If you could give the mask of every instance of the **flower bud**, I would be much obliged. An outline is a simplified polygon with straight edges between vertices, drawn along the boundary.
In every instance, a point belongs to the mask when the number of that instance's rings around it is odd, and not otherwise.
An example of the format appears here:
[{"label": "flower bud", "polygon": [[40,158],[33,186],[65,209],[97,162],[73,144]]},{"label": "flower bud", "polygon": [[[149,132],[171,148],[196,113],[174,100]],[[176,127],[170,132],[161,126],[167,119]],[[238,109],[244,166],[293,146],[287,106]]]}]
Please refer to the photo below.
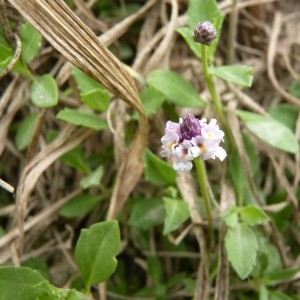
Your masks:
[{"label": "flower bud", "polygon": [[200,135],[201,131],[200,121],[191,114],[188,114],[183,118],[181,124],[180,122],[180,127],[181,141],[187,140],[191,140],[194,137]]},{"label": "flower bud", "polygon": [[204,22],[199,23],[196,27],[194,31],[194,40],[195,42],[207,45],[211,45],[211,44],[216,37],[217,33],[216,29],[213,24],[208,21],[204,21]]}]

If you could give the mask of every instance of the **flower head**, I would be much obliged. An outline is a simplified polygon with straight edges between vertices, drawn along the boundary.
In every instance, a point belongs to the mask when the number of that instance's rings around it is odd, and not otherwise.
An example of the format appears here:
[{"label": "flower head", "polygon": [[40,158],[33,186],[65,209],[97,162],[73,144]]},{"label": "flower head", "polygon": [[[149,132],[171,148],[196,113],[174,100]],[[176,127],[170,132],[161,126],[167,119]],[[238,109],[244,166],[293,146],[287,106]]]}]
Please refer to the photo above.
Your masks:
[{"label": "flower head", "polygon": [[194,40],[195,42],[207,45],[211,45],[211,44],[216,37],[217,36],[217,32],[216,29],[213,24],[208,21],[204,21],[204,22],[199,23],[196,27],[194,31]]},{"label": "flower head", "polygon": [[218,145],[223,141],[224,136],[224,132],[219,129],[216,119],[212,119],[208,124],[206,119],[204,118],[200,120],[196,118],[191,114],[187,114],[184,118],[180,118],[179,123],[168,121],[165,130],[165,135],[161,138],[162,146],[161,156],[168,157],[172,160],[174,169],[178,171],[190,171],[192,168],[192,160],[198,157],[204,160],[211,158],[215,159],[216,157],[223,161],[227,155],[224,149]]}]

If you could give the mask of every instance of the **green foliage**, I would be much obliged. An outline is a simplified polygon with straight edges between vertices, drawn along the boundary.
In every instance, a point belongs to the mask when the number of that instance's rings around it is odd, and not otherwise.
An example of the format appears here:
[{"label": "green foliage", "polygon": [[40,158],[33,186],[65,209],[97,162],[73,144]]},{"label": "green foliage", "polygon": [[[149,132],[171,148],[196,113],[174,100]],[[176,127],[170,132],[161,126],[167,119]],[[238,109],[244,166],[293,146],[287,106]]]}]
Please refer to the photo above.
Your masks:
[{"label": "green foliage", "polygon": [[88,229],[82,229],[75,249],[75,258],[84,279],[86,291],[90,290],[92,284],[99,283],[107,280],[112,275],[116,268],[117,264],[116,255],[121,251],[121,242],[118,222],[114,220],[112,221],[106,221],[94,224]]},{"label": "green foliage", "polygon": [[0,291],[1,289],[0,298],[2,300],[12,299],[19,300],[29,300],[36,299],[43,294],[49,290],[43,284],[47,280],[38,272],[26,267],[18,268],[10,266],[2,266],[0,269]]},{"label": "green foliage", "polygon": [[154,227],[163,223],[165,212],[164,208],[163,203],[161,199],[153,198],[149,199],[141,198],[139,199],[135,199],[132,206],[129,222],[131,226],[144,230],[148,230]]},{"label": "green foliage", "polygon": [[252,85],[253,76],[253,72],[251,67],[245,66],[222,66],[218,67],[209,67],[209,73],[213,75],[217,76],[227,81],[240,85],[244,86],[249,87]]},{"label": "green foliage", "polygon": [[155,184],[161,185],[168,184],[174,184],[176,179],[176,173],[170,164],[169,164],[165,162],[154,154],[148,149],[146,149],[145,152],[144,158],[144,162],[145,176],[147,180]]},{"label": "green foliage", "polygon": [[79,146],[68,152],[61,157],[61,160],[64,164],[74,168],[83,172],[83,173],[90,174],[91,172],[90,168],[87,163],[85,158],[83,148],[80,146]]},{"label": "green foliage", "polygon": [[189,218],[189,211],[187,203],[182,200],[174,199],[165,197],[163,200],[164,200],[165,208],[166,212],[166,216],[164,224],[163,234],[166,235],[172,231],[176,229],[185,221]]},{"label": "green foliage", "polygon": [[82,102],[91,108],[100,111],[104,111],[108,108],[110,101],[110,95],[108,91],[99,83],[93,79],[77,68],[73,67],[72,69],[72,73],[74,77],[79,89]]},{"label": "green foliage", "polygon": [[34,104],[39,107],[43,108],[47,108],[52,107],[57,105],[58,101],[58,90],[56,82],[54,78],[49,74],[45,74],[34,81],[31,88],[31,99]]},{"label": "green foliage", "polygon": [[154,88],[150,86],[148,88],[148,86],[144,88],[141,93],[141,99],[147,116],[151,116],[155,114],[157,111],[162,105],[165,100],[165,95]]},{"label": "green foliage", "polygon": [[226,234],[225,239],[225,245],[229,261],[240,278],[243,279],[247,278],[253,269],[256,261],[257,252],[258,246],[256,238],[254,233],[252,229],[248,226],[239,222],[234,228],[230,228]]},{"label": "green foliage", "polygon": [[57,116],[58,119],[63,120],[72,124],[82,126],[96,130],[107,129],[107,123],[95,114],[90,112],[87,112],[82,110],[65,108],[58,113]]},{"label": "green foliage", "polygon": [[281,123],[270,117],[263,116],[258,114],[239,110],[235,112],[242,120],[250,131],[265,142],[269,144],[274,147],[284,151],[292,153],[296,153],[299,151],[299,147],[298,142],[295,136],[290,129]]},{"label": "green foliage", "polygon": [[201,58],[201,53],[199,44],[195,43],[193,36],[194,29],[187,27],[181,27],[176,29],[176,31],[182,36],[189,47],[195,55],[196,57]]},{"label": "green foliage", "polygon": [[80,181],[80,185],[85,189],[95,186],[99,186],[100,182],[104,172],[103,166],[99,166],[99,167],[95,169],[92,173],[86,176]]},{"label": "green foliage", "polygon": [[203,106],[203,100],[199,96],[197,90],[193,87],[191,83],[190,83],[178,74],[174,72],[170,71],[162,70],[154,70],[148,75],[147,80],[148,85],[156,89],[164,95],[167,99],[180,106],[189,107],[198,107]]},{"label": "green foliage", "polygon": [[14,299],[15,300],[31,300],[35,299],[52,300],[82,300],[81,295],[77,291],[73,290],[59,289],[49,283],[39,272],[26,267],[20,267],[4,266],[0,268],[0,300]]},{"label": "green foliage", "polygon": [[20,35],[22,44],[22,48],[21,57],[23,63],[28,63],[32,61],[37,55],[40,49],[42,40],[42,36],[30,23],[26,22],[25,22],[22,27]]},{"label": "green foliage", "polygon": [[4,36],[3,32],[0,32],[0,72],[2,72],[9,64],[12,58],[14,53],[12,49],[6,40]]},{"label": "green foliage", "polygon": [[67,217],[65,218],[81,217],[92,211],[97,205],[101,200],[101,197],[98,195],[91,195],[87,193],[83,193],[79,195],[78,195],[73,198],[62,207],[59,212],[60,216]]},{"label": "green foliage", "polygon": [[246,224],[251,226],[253,225],[257,225],[262,224],[268,221],[270,219],[269,218],[266,214],[260,207],[252,205],[248,205],[246,206],[241,208],[240,210],[240,214],[242,221]]},{"label": "green foliage", "polygon": [[19,150],[24,150],[31,142],[38,123],[39,117],[39,113],[36,112],[29,115],[25,118],[23,120],[20,124],[17,131],[16,135],[15,140],[16,145]]},{"label": "green foliage", "polygon": [[294,132],[295,131],[296,123],[299,111],[298,110],[295,106],[288,104],[277,104],[279,105],[274,105],[270,107],[269,107],[268,111],[272,117],[280,122],[286,126],[292,131]]}]

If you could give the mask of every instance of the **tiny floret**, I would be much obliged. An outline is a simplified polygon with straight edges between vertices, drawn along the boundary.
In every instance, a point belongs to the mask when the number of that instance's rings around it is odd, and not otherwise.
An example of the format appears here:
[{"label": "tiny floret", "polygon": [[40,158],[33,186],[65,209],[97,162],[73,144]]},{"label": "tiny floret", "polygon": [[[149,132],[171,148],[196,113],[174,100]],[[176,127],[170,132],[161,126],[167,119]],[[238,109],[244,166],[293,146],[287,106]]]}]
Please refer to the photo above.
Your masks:
[{"label": "tiny floret", "polygon": [[194,41],[198,43],[204,44],[209,46],[217,36],[217,32],[215,26],[211,23],[209,21],[205,21],[200,23],[196,26],[196,27],[194,31]]},{"label": "tiny floret", "polygon": [[209,124],[205,118],[199,120],[190,113],[183,118],[179,118],[179,123],[168,121],[165,128],[165,135],[161,138],[162,146],[161,156],[170,158],[173,164],[173,168],[177,171],[187,172],[192,169],[192,160],[199,157],[204,160],[211,158],[215,159],[216,157],[223,161],[227,155],[225,150],[218,145],[224,140],[224,132],[220,130],[216,119],[211,119]]}]

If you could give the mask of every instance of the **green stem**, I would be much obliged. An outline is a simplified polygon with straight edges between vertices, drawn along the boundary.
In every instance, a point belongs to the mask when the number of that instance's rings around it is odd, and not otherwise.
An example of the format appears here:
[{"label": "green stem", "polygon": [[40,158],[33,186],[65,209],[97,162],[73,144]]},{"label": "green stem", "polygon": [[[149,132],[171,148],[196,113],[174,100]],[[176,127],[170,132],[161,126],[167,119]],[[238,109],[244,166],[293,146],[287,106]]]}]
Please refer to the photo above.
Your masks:
[{"label": "green stem", "polygon": [[207,48],[208,46],[201,44],[201,54],[203,70],[206,83],[211,96],[212,102],[215,110],[224,130],[227,137],[228,137],[229,143],[230,148],[233,149],[235,144],[234,143],[233,136],[227,121],[223,112],[223,107],[220,98],[219,94],[217,91],[214,81],[213,76],[209,73],[208,69],[209,65],[208,61]]},{"label": "green stem", "polygon": [[196,168],[200,187],[204,201],[206,212],[208,225],[209,233],[209,248],[210,250],[214,242],[213,233],[213,223],[212,218],[210,201],[210,197],[208,189],[208,183],[206,169],[205,164],[203,160],[199,158],[198,158],[194,160],[194,161]]}]

